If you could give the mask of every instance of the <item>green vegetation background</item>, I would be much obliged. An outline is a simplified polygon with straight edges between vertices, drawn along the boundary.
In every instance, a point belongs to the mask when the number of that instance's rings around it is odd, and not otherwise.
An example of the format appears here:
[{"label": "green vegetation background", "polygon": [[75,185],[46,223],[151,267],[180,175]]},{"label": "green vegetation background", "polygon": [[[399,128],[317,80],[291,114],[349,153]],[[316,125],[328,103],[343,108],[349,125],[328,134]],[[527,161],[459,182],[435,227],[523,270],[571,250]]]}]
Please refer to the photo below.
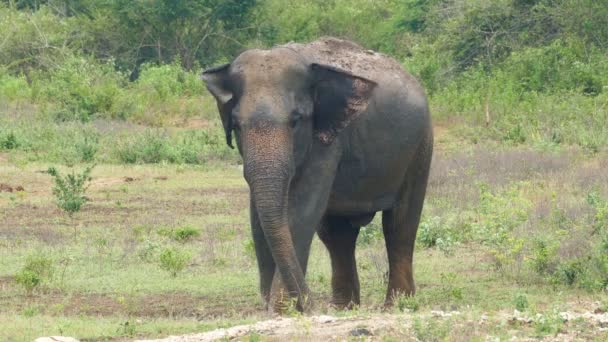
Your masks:
[{"label": "green vegetation background", "polygon": [[[29,160],[137,163],[202,163],[210,158],[229,158],[235,154],[224,146],[215,115],[215,105],[198,77],[202,68],[226,62],[248,47],[266,47],[290,41],[307,42],[325,34],[346,38],[395,57],[423,83],[429,95],[435,122],[447,122],[468,142],[491,141],[513,145],[525,144],[544,149],[574,144],[593,154],[608,144],[607,106],[608,102],[608,3],[591,0],[328,0],[287,1],[279,0],[132,1],[126,0],[0,0],[0,114],[0,150],[24,150]],[[204,127],[192,127],[191,118],[204,118]]]},{"label": "green vegetation background", "polygon": [[[325,34],[345,38],[394,57],[422,82],[429,96],[437,134],[437,150],[423,219],[418,232],[417,268],[418,296],[398,300],[397,310],[457,309],[496,310],[494,321],[502,320],[500,309],[548,313],[528,328],[534,336],[555,335],[565,326],[555,311],[576,302],[587,311],[595,301],[605,313],[608,307],[608,86],[608,2],[591,0],[125,0],[0,0],[0,186],[14,186],[15,192],[0,193],[0,287],[7,291],[0,298],[0,339],[31,340],[35,335],[64,333],[92,339],[119,336],[154,336],[204,330],[258,318],[262,308],[255,288],[256,270],[248,223],[248,193],[237,164],[238,154],[226,146],[214,102],[199,78],[202,69],[229,61],[242,50],[252,47],[268,47],[290,41],[307,42]],[[359,265],[366,305],[381,303],[384,293],[385,256],[379,214],[371,225],[362,228],[358,241]],[[308,280],[324,304],[329,290],[329,262],[317,240]],[[425,332],[462,337],[462,330],[418,322],[413,327],[419,340],[439,340]],[[91,189],[66,196],[70,175],[84,189],[90,184],[85,165],[97,164]],[[511,325],[488,325],[478,333],[510,337]],[[62,166],[52,172],[68,179],[39,172],[53,163]],[[64,166],[76,165],[84,173],[66,172]],[[67,217],[54,206],[75,208]],[[101,303],[94,308],[97,312],[86,305],[93,298]],[[473,310],[474,322],[484,316]],[[176,308],[165,313],[163,305]]]}]

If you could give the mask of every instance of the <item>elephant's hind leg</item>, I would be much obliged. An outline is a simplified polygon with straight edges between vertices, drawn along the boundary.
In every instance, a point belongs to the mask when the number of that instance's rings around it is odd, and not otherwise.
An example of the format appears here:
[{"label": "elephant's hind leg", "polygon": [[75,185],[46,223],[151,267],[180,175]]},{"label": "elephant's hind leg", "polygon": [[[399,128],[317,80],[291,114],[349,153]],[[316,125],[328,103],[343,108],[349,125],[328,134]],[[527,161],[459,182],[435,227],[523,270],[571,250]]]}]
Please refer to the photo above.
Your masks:
[{"label": "elephant's hind leg", "polygon": [[329,251],[332,265],[332,304],[339,308],[348,308],[354,305],[360,305],[360,288],[355,259],[355,250],[357,237],[359,233],[360,228],[352,225],[347,219],[339,217],[326,217],[321,224],[318,235]]},{"label": "elephant's hind leg", "polygon": [[400,295],[415,295],[415,285],[413,277],[413,255],[417,229],[419,224],[425,196],[429,170],[430,160],[414,165],[414,172],[408,172],[407,183],[398,206],[383,212],[383,229],[389,264],[389,280],[385,303],[386,307],[392,305],[394,297]]}]

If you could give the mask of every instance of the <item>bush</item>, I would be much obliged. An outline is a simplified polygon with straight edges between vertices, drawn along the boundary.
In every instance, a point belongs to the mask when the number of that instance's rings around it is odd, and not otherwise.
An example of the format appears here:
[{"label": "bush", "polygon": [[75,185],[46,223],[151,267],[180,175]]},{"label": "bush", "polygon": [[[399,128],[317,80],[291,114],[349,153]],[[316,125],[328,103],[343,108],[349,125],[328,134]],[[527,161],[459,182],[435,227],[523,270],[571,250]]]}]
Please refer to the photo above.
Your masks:
[{"label": "bush", "polygon": [[85,134],[82,141],[78,142],[75,147],[76,147],[77,153],[81,162],[92,162],[94,159],[98,149],[98,137],[95,135],[87,135]]},{"label": "bush", "polygon": [[134,136],[129,140],[118,146],[115,152],[119,160],[124,163],[157,163],[164,162],[173,163],[204,164],[207,159],[212,158],[225,158],[229,156],[235,156],[235,152],[227,147],[224,138],[220,129],[205,131],[206,130],[188,131],[178,135],[170,135],[165,131],[155,130],[149,129],[140,134]]},{"label": "bush", "polygon": [[185,118],[200,115],[201,111],[205,112],[216,111],[215,102],[204,88],[204,84],[200,79],[200,70],[186,71],[179,66],[179,61],[172,64],[159,66],[150,64],[144,65],[137,80],[128,85],[127,89],[117,98],[113,110],[113,118],[119,118],[128,119],[138,123],[156,126],[161,126],[167,123],[167,120],[173,120],[177,117]]},{"label": "bush", "polygon": [[9,150],[16,149],[20,145],[17,139],[15,134],[12,131],[10,132],[4,136],[0,136],[0,149]]},{"label": "bush", "polygon": [[35,89],[35,100],[46,105],[46,112],[57,121],[69,121],[76,120],[84,122],[91,120],[94,116],[105,117],[116,117],[113,112],[115,102],[122,91],[126,80],[124,76],[114,70],[113,64],[109,63],[102,64],[82,57],[75,56],[68,59],[59,67],[51,71],[48,75],[38,74],[33,85]]},{"label": "bush", "polygon": [[357,239],[357,244],[362,245],[369,245],[375,243],[383,238],[383,229],[380,223],[376,221],[372,221],[371,223],[366,226],[360,228],[359,235]]},{"label": "bush", "polygon": [[194,238],[198,237],[201,233],[199,229],[189,226],[184,226],[182,227],[176,228],[173,233],[172,238],[177,241],[180,242],[184,243],[189,241]]},{"label": "bush", "polygon": [[54,179],[55,186],[53,188],[53,194],[55,195],[58,207],[66,212],[71,216],[80,210],[83,204],[89,200],[84,196],[91,178],[90,174],[94,166],[88,166],[80,174],[76,174],[74,170],[65,176],[61,176],[59,172],[54,167],[50,167],[47,171]]},{"label": "bush", "polygon": [[456,234],[449,229],[449,224],[437,216],[426,219],[423,219],[419,226],[417,234],[417,242],[426,248],[437,247],[446,254],[449,254],[459,238]]},{"label": "bush", "polygon": [[191,256],[188,252],[182,251],[176,248],[166,248],[161,251],[159,258],[159,262],[161,269],[168,271],[172,277],[176,277],[178,273],[182,271],[187,265],[191,259]]},{"label": "bush", "polygon": [[25,264],[21,270],[15,275],[15,281],[24,287],[28,294],[32,293],[34,289],[38,288],[42,284],[51,280],[53,273],[53,261],[49,258],[42,255],[33,255],[27,257]]},{"label": "bush", "polygon": [[0,68],[0,99],[3,99],[9,102],[12,101],[26,101],[30,100],[31,96],[31,90],[30,86],[24,76],[19,76],[3,75]]},{"label": "bush", "polygon": [[526,311],[529,307],[529,303],[526,295],[524,294],[519,293],[518,295],[517,293],[513,300],[514,302],[515,309],[521,312]]}]

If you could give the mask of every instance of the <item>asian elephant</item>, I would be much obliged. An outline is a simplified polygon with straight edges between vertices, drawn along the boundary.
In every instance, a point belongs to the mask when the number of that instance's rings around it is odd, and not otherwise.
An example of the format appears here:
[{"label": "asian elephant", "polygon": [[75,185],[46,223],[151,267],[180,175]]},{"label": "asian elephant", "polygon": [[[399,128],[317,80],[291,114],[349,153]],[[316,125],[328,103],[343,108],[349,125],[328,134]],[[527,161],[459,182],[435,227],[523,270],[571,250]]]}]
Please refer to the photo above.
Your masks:
[{"label": "asian elephant", "polygon": [[390,305],[396,294],[414,295],[415,289],[412,266],[414,245],[424,201],[433,147],[433,134],[426,97],[418,82],[393,59],[344,40],[328,37],[306,44],[290,43],[267,50],[253,49],[245,51],[228,64],[204,71],[202,77],[217,103],[228,145],[232,146],[233,137],[243,160],[244,177],[250,187],[250,205],[251,227],[259,269],[261,295],[271,310],[281,312],[290,300],[299,311],[308,308],[310,294],[305,277],[311,242],[316,231],[329,252],[332,268],[332,305],[343,307],[360,304],[360,290],[355,258],[356,240],[361,227],[370,223],[376,212],[382,211],[382,223],[389,263],[388,286],[385,305]]}]

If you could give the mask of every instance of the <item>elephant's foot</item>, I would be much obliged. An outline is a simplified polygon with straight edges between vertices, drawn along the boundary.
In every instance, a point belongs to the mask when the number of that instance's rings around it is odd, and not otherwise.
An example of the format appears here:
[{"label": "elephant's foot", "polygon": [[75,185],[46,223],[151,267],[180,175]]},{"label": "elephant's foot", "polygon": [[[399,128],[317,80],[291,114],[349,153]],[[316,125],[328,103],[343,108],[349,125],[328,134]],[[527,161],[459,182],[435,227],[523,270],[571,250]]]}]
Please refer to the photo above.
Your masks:
[{"label": "elephant's foot", "polygon": [[341,310],[350,310],[355,308],[360,305],[360,300],[359,293],[358,289],[336,290],[334,288],[331,304],[334,308]]},{"label": "elephant's foot", "polygon": [[394,303],[401,297],[411,297],[415,295],[415,287],[412,282],[411,286],[407,286],[399,288],[392,288],[389,286],[385,300],[384,307],[385,309],[393,307]]},{"label": "elephant's foot", "polygon": [[269,313],[283,315],[298,312],[304,312],[311,308],[312,302],[309,291],[304,291],[300,295],[292,293],[290,294],[279,279],[275,276],[269,298],[267,308]]},{"label": "elephant's foot", "polygon": [[286,315],[298,312],[303,312],[307,311],[312,306],[312,302],[307,294],[300,297],[294,296],[290,296],[283,288],[271,296],[270,300],[267,306],[269,313],[273,314]]}]

